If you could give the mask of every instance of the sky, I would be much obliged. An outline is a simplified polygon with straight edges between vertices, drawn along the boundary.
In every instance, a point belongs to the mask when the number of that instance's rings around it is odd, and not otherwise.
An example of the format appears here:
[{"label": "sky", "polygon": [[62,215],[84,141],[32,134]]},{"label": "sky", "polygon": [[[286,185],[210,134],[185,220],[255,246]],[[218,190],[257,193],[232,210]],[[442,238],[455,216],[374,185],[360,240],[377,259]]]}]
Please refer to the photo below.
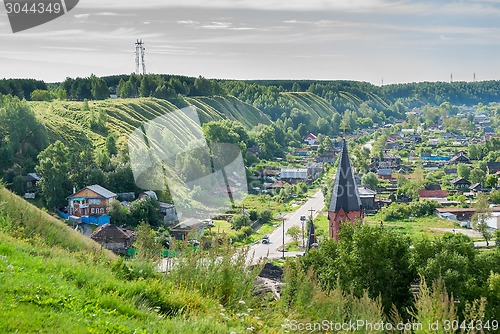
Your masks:
[{"label": "sky", "polygon": [[67,77],[86,77],[92,74],[100,76],[135,72],[135,40],[142,39],[145,43],[147,72],[227,79],[285,79],[354,80],[382,84],[429,81],[454,81],[472,81],[475,72],[476,80],[500,80],[500,0],[286,0],[181,0],[81,0],[76,8],[59,18],[35,28],[13,34],[4,8],[0,5],[0,78],[34,78],[52,82],[62,81]]}]

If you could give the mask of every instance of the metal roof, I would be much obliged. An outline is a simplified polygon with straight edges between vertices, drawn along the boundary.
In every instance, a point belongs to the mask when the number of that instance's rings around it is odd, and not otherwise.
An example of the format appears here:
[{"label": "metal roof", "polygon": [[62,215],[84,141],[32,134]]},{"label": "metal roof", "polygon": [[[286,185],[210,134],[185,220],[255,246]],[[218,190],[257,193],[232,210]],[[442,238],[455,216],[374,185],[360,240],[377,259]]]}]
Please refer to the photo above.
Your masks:
[{"label": "metal roof", "polygon": [[334,187],[331,198],[329,211],[339,212],[341,208],[346,212],[353,212],[362,210],[362,205],[357,186],[354,178],[354,174],[348,153],[346,140],[344,140],[336,175]]}]

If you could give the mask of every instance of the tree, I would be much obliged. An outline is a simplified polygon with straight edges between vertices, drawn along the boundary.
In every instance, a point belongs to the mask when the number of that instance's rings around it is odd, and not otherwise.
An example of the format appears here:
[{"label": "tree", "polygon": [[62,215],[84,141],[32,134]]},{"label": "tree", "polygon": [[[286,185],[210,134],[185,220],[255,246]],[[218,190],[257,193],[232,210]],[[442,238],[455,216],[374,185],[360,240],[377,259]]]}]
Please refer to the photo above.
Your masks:
[{"label": "tree", "polygon": [[52,94],[50,91],[46,90],[34,90],[31,94],[31,101],[51,101],[53,98]]},{"label": "tree", "polygon": [[460,164],[457,165],[457,172],[458,176],[462,178],[467,179],[469,178],[471,172],[471,168],[469,166],[460,163]]},{"label": "tree", "polygon": [[474,184],[475,183],[479,183],[483,185],[484,185],[486,177],[486,173],[483,170],[479,169],[475,168],[477,169],[473,169],[470,173],[470,182]]},{"label": "tree", "polygon": [[142,199],[134,201],[129,205],[129,209],[131,218],[131,225],[135,225],[141,222],[145,222],[149,225],[154,227],[158,227],[162,225],[163,221],[162,217],[159,212],[159,205],[157,201],[149,197],[147,197]]},{"label": "tree", "polygon": [[260,130],[256,135],[255,139],[259,148],[260,153],[259,157],[266,159],[270,159],[277,156],[282,156],[283,154],[279,145],[276,141],[275,135],[275,131],[274,127],[270,126],[263,126]]},{"label": "tree", "polygon": [[141,80],[140,82],[139,91],[139,95],[142,97],[149,97],[153,95],[157,86],[153,76],[146,74],[148,75],[143,75]]},{"label": "tree", "polygon": [[108,98],[109,96],[109,90],[105,81],[101,78],[95,77],[97,76],[92,75],[90,79],[91,81],[91,92],[93,99],[98,100],[103,100]]},{"label": "tree", "polygon": [[131,217],[129,209],[121,204],[119,201],[113,201],[110,205],[108,209],[108,210],[110,217],[111,222],[116,225],[132,225],[130,224],[131,220]]},{"label": "tree", "polygon": [[311,117],[309,113],[309,112],[295,108],[293,108],[290,114],[290,117],[292,121],[295,130],[296,129],[298,128],[300,124],[302,124],[307,127],[310,123]]},{"label": "tree", "polygon": [[117,152],[116,141],[116,137],[115,133],[112,133],[108,135],[106,139],[106,149],[109,155],[109,156],[116,155],[118,151]]},{"label": "tree", "polygon": [[332,129],[332,135],[336,135],[340,134],[341,117],[339,113],[334,113],[332,119],[331,123]]},{"label": "tree", "polygon": [[245,214],[239,214],[232,217],[231,222],[232,228],[236,230],[240,230],[242,227],[246,226],[250,226],[251,222],[250,218]]},{"label": "tree", "polygon": [[293,238],[294,241],[297,245],[298,243],[298,239],[300,238],[301,234],[301,229],[297,226],[291,226],[287,231],[287,235],[288,235]]},{"label": "tree", "polygon": [[321,252],[308,253],[301,260],[307,270],[312,267],[325,288],[329,290],[340,286],[343,291],[350,292],[357,296],[362,296],[366,290],[372,298],[381,297],[384,307],[388,311],[394,303],[401,310],[411,302],[410,285],[416,277],[415,271],[410,267],[410,239],[393,230],[365,225],[353,225],[349,223],[341,224],[339,241],[331,240],[322,241]]},{"label": "tree", "polygon": [[259,217],[262,223],[267,223],[271,221],[272,217],[272,212],[269,210],[264,210],[260,212]]},{"label": "tree", "polygon": [[161,259],[161,253],[162,247],[161,243],[157,240],[155,231],[151,227],[150,225],[142,221],[137,228],[137,232],[136,241],[134,242],[134,246],[137,252],[138,259],[148,261],[153,261]]},{"label": "tree", "polygon": [[84,99],[82,106],[82,111],[90,111],[90,107],[87,99]]},{"label": "tree", "polygon": [[71,189],[71,185],[68,178],[69,172],[69,150],[62,142],[56,141],[55,143],[50,145],[38,155],[39,163],[35,170],[41,177],[39,183],[43,197],[47,206],[50,208],[61,206],[66,203],[65,199],[70,193]]},{"label": "tree", "polygon": [[361,181],[362,183],[370,186],[370,188],[375,190],[378,184],[378,179],[375,173],[371,172],[369,172],[363,176]]},{"label": "tree", "polygon": [[131,81],[130,80],[126,81],[122,80],[121,78],[117,87],[117,93],[118,97],[123,98],[131,98],[135,96],[135,88]]},{"label": "tree", "polygon": [[318,118],[317,124],[316,125],[318,129],[318,132],[325,135],[330,135],[332,131],[332,128],[326,119],[322,118]]},{"label": "tree", "polygon": [[472,160],[477,160],[481,159],[481,147],[478,145],[471,143],[468,147],[468,157]]},{"label": "tree", "polygon": [[[48,144],[48,140],[46,128],[38,120],[26,101],[21,101],[16,97],[6,96],[4,97],[0,96],[0,177],[5,176],[5,171],[14,168],[16,164],[22,166],[26,171],[32,171],[36,163],[36,157]],[[7,182],[11,183],[16,175],[3,179]],[[24,171],[20,170],[19,173]]]},{"label": "tree", "polygon": [[492,188],[496,188],[498,185],[498,176],[494,175],[488,175],[484,183],[485,187]]},{"label": "tree", "polygon": [[490,199],[492,203],[496,204],[500,204],[500,190],[497,190],[490,193]]},{"label": "tree", "polygon": [[301,89],[300,85],[296,82],[294,82],[292,86],[292,91],[295,92],[300,92],[301,90]]},{"label": "tree", "polygon": [[57,88],[53,93],[54,97],[58,100],[67,100],[67,91],[62,88]]},{"label": "tree", "polygon": [[492,237],[492,233],[490,232],[489,227],[487,223],[488,220],[491,216],[491,210],[489,207],[488,196],[482,193],[478,193],[476,204],[474,204],[475,212],[471,218],[472,225],[475,230],[481,233],[486,242],[487,246],[489,246],[489,241]]}]

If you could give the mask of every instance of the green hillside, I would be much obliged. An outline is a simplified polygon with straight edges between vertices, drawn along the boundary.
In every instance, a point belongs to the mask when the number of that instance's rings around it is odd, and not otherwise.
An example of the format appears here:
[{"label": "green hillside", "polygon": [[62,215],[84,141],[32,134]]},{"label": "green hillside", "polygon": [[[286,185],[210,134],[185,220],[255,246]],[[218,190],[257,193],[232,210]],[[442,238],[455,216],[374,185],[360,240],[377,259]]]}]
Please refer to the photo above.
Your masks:
[{"label": "green hillside", "polygon": [[[137,99],[110,99],[103,101],[88,101],[89,110],[85,110],[84,102],[70,101],[38,102],[29,102],[36,115],[46,126],[49,130],[50,142],[60,140],[71,145],[82,146],[91,143],[95,146],[100,146],[104,144],[108,128],[120,135],[127,135],[141,125],[152,119],[180,108],[166,100],[151,98],[141,98]],[[196,107],[202,123],[227,119],[237,120],[247,127],[251,128],[261,123],[270,124],[269,118],[256,108],[233,97],[189,97],[175,103],[183,107],[192,106]],[[104,126],[98,126],[101,119]]]},{"label": "green hillside", "polygon": [[[223,310],[219,303],[238,308],[238,300],[247,295],[256,274],[252,271],[246,272],[241,270],[241,261],[227,267],[216,264],[221,270],[202,266],[196,275],[209,274],[213,276],[196,279],[202,288],[194,290],[182,275],[192,275],[199,259],[193,258],[195,262],[179,265],[177,271],[167,276],[156,272],[155,267],[144,262],[122,260],[105,250],[91,240],[74,231],[58,220],[30,205],[4,188],[0,188],[0,310],[0,333],[214,333],[243,332],[247,326],[259,326],[256,319],[241,321],[229,311],[229,317],[222,315]],[[221,285],[222,268],[232,278]],[[232,256],[227,256],[228,262],[234,261]],[[223,288],[230,288],[231,293],[224,292]],[[221,286],[220,294],[216,286]]]},{"label": "green hillside", "polygon": [[96,243],[90,239],[82,236],[80,233],[73,230],[64,223],[45,212],[40,210],[23,199],[7,190],[0,185],[0,231],[9,233],[19,238],[24,239],[36,240],[44,247],[51,247],[56,246],[72,252],[77,252],[82,251],[92,253],[100,253],[109,259],[115,258],[114,254],[103,249]]},{"label": "green hillside", "polygon": [[338,111],[326,100],[312,93],[304,92],[288,92],[281,94],[293,100],[297,107],[308,112],[311,116],[311,118],[314,123],[315,124],[319,118],[331,119],[332,115]]}]

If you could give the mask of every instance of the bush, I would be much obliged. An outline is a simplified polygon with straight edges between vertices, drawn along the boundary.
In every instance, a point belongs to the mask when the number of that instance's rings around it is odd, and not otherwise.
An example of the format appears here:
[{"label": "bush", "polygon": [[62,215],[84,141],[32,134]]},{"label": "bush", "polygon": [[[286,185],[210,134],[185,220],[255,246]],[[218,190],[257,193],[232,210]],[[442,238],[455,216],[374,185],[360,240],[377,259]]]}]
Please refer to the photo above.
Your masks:
[{"label": "bush", "polygon": [[492,203],[496,204],[500,204],[500,190],[497,190],[490,193],[490,199]]},{"label": "bush", "polygon": [[254,221],[258,219],[259,217],[259,212],[257,210],[253,209],[249,211],[250,217],[249,217],[251,221]]},{"label": "bush", "polygon": [[399,203],[392,203],[392,204],[381,212],[381,218],[385,221],[403,220],[409,218],[410,214],[409,206],[407,204]]},{"label": "bush", "polygon": [[236,230],[240,230],[241,228],[245,226],[249,226],[251,224],[251,220],[250,219],[247,215],[243,214],[241,214],[233,216],[232,221],[231,219],[232,228]]},{"label": "bush", "polygon": [[241,242],[252,235],[254,231],[253,230],[250,226],[244,226],[232,237],[232,241],[235,242]]},{"label": "bush", "polygon": [[50,91],[46,90],[35,89],[31,94],[31,100],[34,101],[52,101],[53,99],[53,95]]},{"label": "bush", "polygon": [[269,210],[264,210],[260,212],[259,216],[262,223],[267,223],[271,221],[272,219],[272,212]]},{"label": "bush", "polygon": [[392,221],[409,219],[411,215],[414,217],[419,217],[430,216],[434,214],[435,209],[441,205],[435,201],[431,201],[423,200],[425,201],[414,202],[410,204],[398,203],[392,203],[388,208],[384,209],[381,213],[381,218],[385,221]]}]

